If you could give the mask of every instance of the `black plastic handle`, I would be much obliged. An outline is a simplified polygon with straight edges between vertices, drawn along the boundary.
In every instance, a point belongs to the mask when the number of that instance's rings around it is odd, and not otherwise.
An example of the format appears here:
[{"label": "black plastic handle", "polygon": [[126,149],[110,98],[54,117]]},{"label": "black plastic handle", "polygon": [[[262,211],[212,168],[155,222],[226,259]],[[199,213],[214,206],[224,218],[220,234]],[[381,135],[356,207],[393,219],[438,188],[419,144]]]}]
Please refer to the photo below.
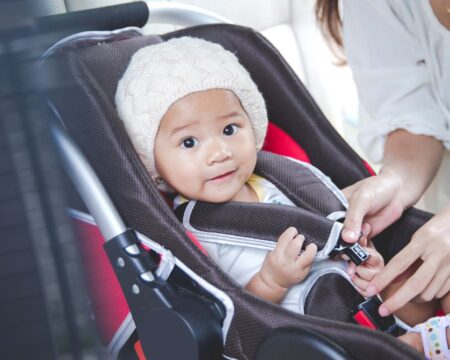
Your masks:
[{"label": "black plastic handle", "polygon": [[42,17],[35,19],[35,29],[41,32],[50,32],[67,31],[76,32],[94,30],[111,30],[118,29],[130,26],[142,27],[147,23],[149,16],[149,10],[147,4],[142,1],[79,11],[57,15]]},{"label": "black plastic handle", "polygon": [[135,232],[130,229],[105,243],[104,247],[119,281],[130,309],[145,356],[151,360],[170,360],[174,359],[193,360],[217,360],[222,359],[223,343],[221,323],[223,314],[220,305],[216,306],[214,302],[185,288],[168,282],[156,276],[157,263],[146,251],[140,248]]}]

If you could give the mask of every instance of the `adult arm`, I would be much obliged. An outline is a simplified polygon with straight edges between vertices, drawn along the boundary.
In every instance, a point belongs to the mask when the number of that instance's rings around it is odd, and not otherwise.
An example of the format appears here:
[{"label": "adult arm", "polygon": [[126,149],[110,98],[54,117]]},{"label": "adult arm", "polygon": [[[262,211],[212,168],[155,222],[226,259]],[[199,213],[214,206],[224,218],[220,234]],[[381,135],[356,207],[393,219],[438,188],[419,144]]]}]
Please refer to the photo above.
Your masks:
[{"label": "adult arm", "polygon": [[426,189],[438,170],[444,150],[441,142],[430,136],[416,135],[403,130],[396,130],[388,135],[386,143],[382,167],[378,176],[367,178],[343,190],[344,193],[349,200],[349,209],[344,223],[343,240],[350,242],[355,242],[362,226],[363,221],[368,223],[371,227],[371,237],[376,235],[397,220],[405,210],[415,204]]},{"label": "adult arm", "polygon": [[[443,153],[442,143],[431,137],[410,134],[402,129],[390,134],[386,143],[385,160],[379,175],[364,180],[344,190],[344,192],[349,199],[349,210],[344,225],[343,239],[350,242],[354,241],[363,221],[369,224],[372,229],[371,235],[374,236],[397,219],[404,210],[416,202],[435,175]],[[397,310],[414,298],[424,301],[429,301],[434,298],[440,298],[450,291],[450,207],[449,207],[434,217],[415,233],[408,245],[394,257],[372,280],[367,290],[367,295],[377,294],[418,260],[423,261],[411,278],[385,302],[380,309],[380,314],[387,315]]]},{"label": "adult arm", "polygon": [[[443,152],[443,144],[449,149],[450,134],[447,128],[446,116],[437,102],[430,76],[430,64],[425,48],[421,42],[424,34],[417,26],[419,17],[424,15],[424,11],[411,11],[423,3],[382,0],[344,0],[344,42],[347,54],[359,92],[361,109],[360,134],[361,145],[372,161],[382,161],[383,166],[379,175],[364,180],[345,190],[346,195],[350,198],[349,216],[345,222],[344,240],[354,242],[363,220],[371,225],[374,235],[399,218],[404,209],[414,204],[425,190],[437,171]],[[371,292],[378,292],[417,259],[422,259],[423,263],[408,281],[389,299],[381,309],[385,313],[394,311],[416,296],[425,300],[441,296],[449,287],[450,266],[449,233],[450,214],[448,208],[434,217],[414,235],[411,241],[371,282]]]}]

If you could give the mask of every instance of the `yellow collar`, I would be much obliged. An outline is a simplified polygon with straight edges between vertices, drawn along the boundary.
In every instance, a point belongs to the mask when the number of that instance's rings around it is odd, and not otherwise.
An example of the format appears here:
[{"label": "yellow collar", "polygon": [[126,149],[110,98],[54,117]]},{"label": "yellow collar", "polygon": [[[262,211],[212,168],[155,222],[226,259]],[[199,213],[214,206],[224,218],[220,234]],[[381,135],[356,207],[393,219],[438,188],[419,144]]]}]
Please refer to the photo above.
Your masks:
[{"label": "yellow collar", "polygon": [[265,190],[262,184],[262,182],[263,178],[255,174],[252,174],[249,178],[247,182],[253,189],[256,193],[259,201],[262,202],[265,196]]}]

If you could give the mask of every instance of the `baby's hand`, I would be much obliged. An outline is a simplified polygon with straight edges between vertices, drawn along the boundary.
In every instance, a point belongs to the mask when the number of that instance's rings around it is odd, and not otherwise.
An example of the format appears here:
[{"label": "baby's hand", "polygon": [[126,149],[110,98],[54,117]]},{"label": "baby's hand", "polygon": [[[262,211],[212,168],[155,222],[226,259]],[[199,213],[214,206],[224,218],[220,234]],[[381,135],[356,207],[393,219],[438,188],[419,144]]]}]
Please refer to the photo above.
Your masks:
[{"label": "baby's hand", "polygon": [[291,286],[300,282],[307,276],[317,251],[317,246],[314,244],[309,244],[306,248],[304,252],[300,253],[305,237],[299,234],[295,228],[291,227],[284,232],[280,236],[274,250],[270,251],[266,256],[260,271],[260,275],[264,282],[271,287],[275,288],[280,287],[284,289],[290,288]]},{"label": "baby's hand", "polygon": [[369,258],[363,263],[357,266],[353,263],[350,263],[347,270],[354,284],[357,288],[359,293],[365,297],[369,297],[369,295],[366,291],[370,282],[381,270],[384,266],[384,262],[383,258],[379,252],[375,249],[372,243],[369,243],[367,247],[364,247],[364,250],[369,254]]}]

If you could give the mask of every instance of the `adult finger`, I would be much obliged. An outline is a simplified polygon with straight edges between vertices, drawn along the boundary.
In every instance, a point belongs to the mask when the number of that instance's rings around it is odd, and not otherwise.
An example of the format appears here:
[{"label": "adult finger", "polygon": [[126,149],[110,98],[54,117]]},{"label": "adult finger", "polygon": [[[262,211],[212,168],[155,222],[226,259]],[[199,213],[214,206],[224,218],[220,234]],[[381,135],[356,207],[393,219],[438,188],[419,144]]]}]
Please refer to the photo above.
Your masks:
[{"label": "adult finger", "polygon": [[355,192],[352,196],[349,201],[349,207],[343,225],[344,225],[342,235],[343,240],[349,243],[355,243],[359,238],[361,230],[363,220],[366,214],[370,211],[371,205],[366,195],[360,195],[360,192]]},{"label": "adult finger", "polygon": [[428,302],[435,298],[444,284],[445,284],[447,279],[449,279],[449,275],[445,268],[442,268],[435,274],[433,278],[429,284],[425,289],[419,296],[420,300],[427,302]]},{"label": "adult finger", "polygon": [[436,297],[438,298],[442,298],[450,292],[450,277],[443,285],[439,291],[438,292]]},{"label": "adult finger", "polygon": [[413,263],[420,257],[421,253],[415,246],[411,246],[411,243],[410,243],[392,258],[388,263],[375,277],[372,281],[370,287],[369,292],[373,295],[377,294],[385,288],[389,284],[398,276],[404,272]]},{"label": "adult finger", "polygon": [[361,184],[362,181],[365,181],[363,180],[361,180],[341,190],[344,195],[347,199],[350,199],[355,191],[358,189]]},{"label": "adult finger", "polygon": [[396,202],[391,202],[385,207],[371,216],[368,216],[364,219],[371,225],[371,229],[370,238],[372,238],[377,235],[386,228],[400,218],[403,210],[400,203]]},{"label": "adult finger", "polygon": [[420,268],[390,297],[384,301],[384,303],[380,306],[379,311],[380,315],[385,316],[390,314],[401,308],[413,298],[422,292],[432,279],[433,275],[436,271],[436,265],[430,262],[424,262]]}]

